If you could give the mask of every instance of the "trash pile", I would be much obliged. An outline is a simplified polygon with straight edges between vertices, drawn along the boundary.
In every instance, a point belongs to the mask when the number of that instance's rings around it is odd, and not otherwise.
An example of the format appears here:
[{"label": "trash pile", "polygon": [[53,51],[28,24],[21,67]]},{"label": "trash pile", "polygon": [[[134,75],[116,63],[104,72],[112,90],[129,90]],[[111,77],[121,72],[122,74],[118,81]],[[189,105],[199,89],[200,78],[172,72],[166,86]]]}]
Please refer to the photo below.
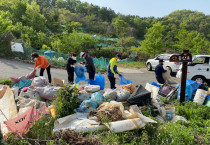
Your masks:
[{"label": "trash pile", "polygon": [[24,76],[18,77],[17,78],[13,77],[11,78],[12,84],[12,89],[8,86],[4,85],[0,85],[0,117],[1,131],[5,137],[7,133],[11,132],[18,136],[22,136],[22,134],[27,134],[34,123],[45,115],[49,113],[49,110],[53,110],[50,106],[52,102],[55,98],[54,97],[65,83],[60,80],[55,78],[54,81],[54,85],[48,83],[47,79],[41,76],[36,78],[36,70],[33,70],[32,72]]},{"label": "trash pile", "polygon": [[[145,105],[149,106],[151,115],[163,123],[170,122],[174,123],[179,120],[186,122],[188,121],[184,117],[176,115],[176,108],[172,106],[165,104],[160,100],[163,96],[167,101],[173,98],[180,98],[180,85],[172,79],[168,73],[164,78],[167,80],[165,84],[161,85],[154,82],[146,83],[145,89],[142,85],[135,85],[129,80],[125,79],[123,75],[120,78],[120,85],[113,90],[105,87],[105,77],[99,73],[95,80],[86,80],[84,73],[86,70],[78,67],[75,71],[77,76],[76,81],[85,81],[89,83],[84,85],[77,84],[71,85],[76,89],[74,97],[78,98],[80,105],[72,109],[73,114],[64,115],[55,119],[57,119],[54,123],[54,138],[59,140],[62,136],[68,143],[73,143],[72,138],[79,138],[84,143],[91,143],[95,141],[99,144],[99,140],[97,138],[83,139],[79,132],[90,132],[98,130],[109,130],[115,133],[133,130],[142,128],[148,123],[157,123],[156,121],[143,115],[141,109]],[[48,83],[45,77],[35,77],[36,72],[34,71],[29,74],[16,78],[12,78],[13,87],[5,86],[0,86],[0,116],[1,130],[5,136],[8,132],[12,132],[19,136],[27,133],[34,123],[44,115],[50,112],[53,117],[56,117],[56,107],[51,104],[56,98],[56,94],[61,90],[66,88],[65,82],[54,77],[53,85]],[[199,104],[204,104],[209,107],[210,103],[210,91],[208,87],[204,85],[191,80],[187,80],[185,100],[195,102]],[[61,98],[66,96],[61,95]]]}]

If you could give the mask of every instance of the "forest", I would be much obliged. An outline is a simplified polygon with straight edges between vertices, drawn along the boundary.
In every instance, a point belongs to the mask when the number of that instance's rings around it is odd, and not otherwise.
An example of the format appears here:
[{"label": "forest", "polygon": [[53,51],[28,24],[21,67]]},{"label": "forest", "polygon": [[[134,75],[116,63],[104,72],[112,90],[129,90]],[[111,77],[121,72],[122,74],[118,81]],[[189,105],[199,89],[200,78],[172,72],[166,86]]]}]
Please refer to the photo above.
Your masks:
[{"label": "forest", "polygon": [[177,53],[182,52],[183,49],[189,49],[192,54],[210,54],[210,15],[206,15],[201,12],[189,10],[179,10],[172,12],[166,16],[158,18],[152,17],[144,17],[133,15],[122,15],[107,7],[102,7],[77,0],[0,0],[0,53],[7,55],[11,54],[9,51],[10,45],[10,41],[22,41],[27,46],[40,50],[40,49],[45,50],[52,49],[65,54],[73,52],[79,53],[81,51],[85,51],[96,57],[100,57],[102,56],[108,58],[112,57],[116,51],[122,53],[124,58],[128,57],[133,52],[137,52],[137,60],[143,60],[161,53]]}]

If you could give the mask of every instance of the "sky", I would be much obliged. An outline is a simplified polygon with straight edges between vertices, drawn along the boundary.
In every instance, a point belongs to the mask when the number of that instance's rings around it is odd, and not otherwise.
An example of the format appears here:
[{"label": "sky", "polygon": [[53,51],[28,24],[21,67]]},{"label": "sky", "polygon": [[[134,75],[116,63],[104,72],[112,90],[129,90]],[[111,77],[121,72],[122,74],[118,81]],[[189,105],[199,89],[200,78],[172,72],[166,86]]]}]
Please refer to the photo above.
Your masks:
[{"label": "sky", "polygon": [[126,15],[130,14],[131,15],[137,15],[141,17],[146,17],[153,16],[157,18],[158,17],[162,17],[167,15],[176,10],[189,9],[194,11],[196,10],[205,14],[208,15],[210,14],[210,0],[80,0],[83,2],[87,1],[85,2],[91,3],[95,5],[97,5],[101,7],[107,7],[112,9],[117,13],[125,14]]}]

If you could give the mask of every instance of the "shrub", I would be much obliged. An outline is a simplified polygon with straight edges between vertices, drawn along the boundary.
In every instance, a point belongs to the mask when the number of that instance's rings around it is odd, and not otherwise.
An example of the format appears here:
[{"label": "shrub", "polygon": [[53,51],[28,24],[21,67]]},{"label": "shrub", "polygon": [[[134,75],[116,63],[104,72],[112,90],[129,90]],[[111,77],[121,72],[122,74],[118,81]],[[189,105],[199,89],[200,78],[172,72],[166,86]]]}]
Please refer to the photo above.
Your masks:
[{"label": "shrub", "polygon": [[69,85],[66,87],[61,89],[60,92],[56,95],[56,99],[53,103],[53,104],[56,108],[56,118],[59,118],[67,116],[73,113],[74,113],[74,109],[78,108],[80,103],[79,104],[78,94],[78,90],[75,85]]},{"label": "shrub", "polygon": [[0,80],[0,84],[5,85],[7,85],[11,87],[11,80],[10,79],[6,79],[4,80]]}]

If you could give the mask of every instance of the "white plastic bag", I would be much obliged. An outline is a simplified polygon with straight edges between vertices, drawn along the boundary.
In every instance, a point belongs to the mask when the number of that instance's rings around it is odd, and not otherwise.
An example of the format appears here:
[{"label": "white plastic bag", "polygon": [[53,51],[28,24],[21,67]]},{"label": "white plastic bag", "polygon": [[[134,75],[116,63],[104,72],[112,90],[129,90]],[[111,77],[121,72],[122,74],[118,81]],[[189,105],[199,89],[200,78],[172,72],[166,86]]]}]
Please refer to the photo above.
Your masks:
[{"label": "white plastic bag", "polygon": [[36,87],[43,87],[48,85],[48,83],[47,79],[43,76],[38,76],[40,77],[35,77],[32,82],[31,86]]},{"label": "white plastic bag", "polygon": [[111,101],[116,100],[117,94],[116,90],[113,90],[109,88],[108,89],[104,89],[105,91],[105,93],[103,95],[106,101]]},{"label": "white plastic bag", "polygon": [[117,90],[117,99],[115,99],[119,102],[122,102],[127,101],[127,100],[130,96],[130,92],[124,89],[117,88],[116,92]]},{"label": "white plastic bag", "polygon": [[174,80],[171,76],[171,73],[168,67],[166,67],[165,70],[168,70],[166,72],[162,74],[162,76],[164,80],[165,81],[166,81],[170,84],[178,84],[178,82]]},{"label": "white plastic bag", "polygon": [[41,97],[48,100],[54,100],[55,98],[54,97],[58,92],[61,88],[62,87],[47,86],[43,87],[38,87],[34,90],[40,94],[40,98]]},{"label": "white plastic bag", "polygon": [[148,83],[146,83],[145,89],[150,92],[152,92],[152,88],[155,87],[155,86]]},{"label": "white plastic bag", "polygon": [[100,86],[98,85],[87,85],[89,86],[85,86],[85,91],[91,92],[95,92],[100,91]]},{"label": "white plastic bag", "polygon": [[202,89],[198,89],[196,92],[193,102],[195,102],[201,105],[203,104],[207,95],[207,91],[206,91]]}]

